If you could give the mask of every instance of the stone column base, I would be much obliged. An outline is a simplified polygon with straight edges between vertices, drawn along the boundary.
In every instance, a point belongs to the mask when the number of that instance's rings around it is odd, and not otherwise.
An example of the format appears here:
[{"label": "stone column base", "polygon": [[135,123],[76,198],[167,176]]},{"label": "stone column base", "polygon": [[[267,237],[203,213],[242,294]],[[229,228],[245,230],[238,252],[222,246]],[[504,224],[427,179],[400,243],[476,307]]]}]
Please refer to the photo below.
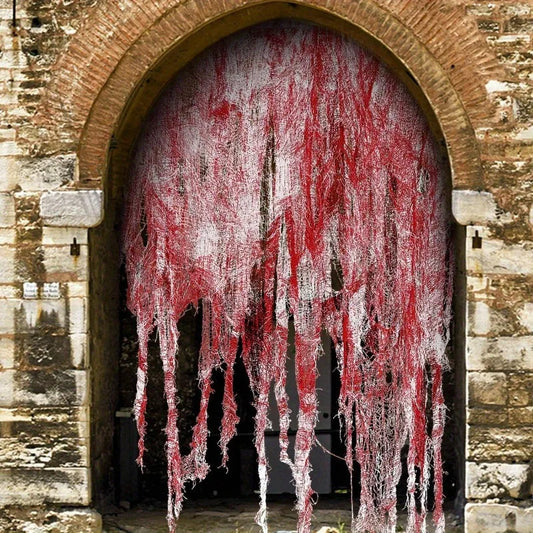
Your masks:
[{"label": "stone column base", "polygon": [[465,508],[465,533],[529,533],[533,532],[533,507],[528,507],[524,508],[511,505],[483,503],[468,503]]},{"label": "stone column base", "polygon": [[30,531],[36,533],[102,533],[102,517],[96,510],[88,508],[60,508],[38,507],[13,506],[0,508],[0,531],[12,533],[26,533]]}]

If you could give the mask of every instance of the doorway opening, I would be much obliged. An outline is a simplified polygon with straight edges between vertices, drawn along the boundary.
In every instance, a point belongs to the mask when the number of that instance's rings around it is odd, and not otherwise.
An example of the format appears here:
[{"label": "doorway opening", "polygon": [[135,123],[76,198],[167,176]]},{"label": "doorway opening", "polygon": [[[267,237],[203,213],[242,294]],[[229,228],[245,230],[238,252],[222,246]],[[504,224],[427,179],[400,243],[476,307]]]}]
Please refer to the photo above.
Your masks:
[{"label": "doorway opening", "polygon": [[[166,407],[162,392],[164,379],[160,370],[158,341],[155,335],[151,340],[149,354],[150,379],[148,386],[149,403],[147,412],[148,426],[146,441],[145,472],[141,475],[134,462],[136,455],[136,436],[130,415],[135,392],[137,345],[134,320],[125,308],[126,282],[123,275],[120,283],[117,274],[115,293],[115,316],[119,318],[116,324],[121,332],[119,348],[116,339],[106,346],[115,346],[119,372],[107,371],[114,376],[105,380],[108,389],[114,383],[117,392],[107,396],[108,405],[115,402],[116,418],[114,464],[120,468],[111,475],[117,502],[165,501],[167,466],[164,451]],[[240,421],[237,433],[229,447],[229,471],[216,468],[221,460],[216,446],[222,413],[220,409],[223,390],[223,375],[214,371],[209,415],[208,463],[213,466],[209,476],[188,493],[189,500],[211,498],[252,496],[258,489],[258,480],[255,472],[256,454],[253,443],[253,424],[254,414],[250,385],[241,359],[237,357],[234,383]],[[324,495],[337,494],[342,500],[349,490],[349,480],[344,463],[334,456],[343,457],[345,452],[338,418],[334,416],[341,386],[337,363],[331,340],[324,335],[319,373],[324,380],[317,388],[320,392],[318,423],[316,427],[317,444],[314,448],[316,477],[315,490]],[[201,305],[198,310],[189,309],[180,320],[180,359],[177,374],[177,382],[180,393],[180,433],[183,449],[187,449],[199,402],[199,394],[196,379],[201,338]],[[446,474],[445,482],[447,500],[460,497],[461,457],[456,455],[461,448],[461,427],[455,432],[451,431],[450,420],[461,420],[461,387],[453,382],[462,374],[453,371],[446,374],[444,388],[448,410],[448,420],[443,448]],[[272,418],[273,426],[266,432],[267,452],[271,466],[270,498],[293,492],[288,467],[276,461],[278,429],[274,415]],[[120,198],[111,198],[108,212],[115,213],[114,224],[93,231],[92,241],[96,244],[115,230],[120,222]],[[455,326],[460,332],[461,316],[456,316]],[[454,363],[454,353],[463,353],[449,349],[449,359]],[[356,490],[359,482],[357,472],[354,483]],[[105,337],[95,341],[95,353],[97,346]],[[269,439],[277,444],[270,448]],[[456,284],[456,291],[461,291],[460,284]],[[92,285],[99,285],[95,278]],[[288,361],[291,348],[289,342]]]}]

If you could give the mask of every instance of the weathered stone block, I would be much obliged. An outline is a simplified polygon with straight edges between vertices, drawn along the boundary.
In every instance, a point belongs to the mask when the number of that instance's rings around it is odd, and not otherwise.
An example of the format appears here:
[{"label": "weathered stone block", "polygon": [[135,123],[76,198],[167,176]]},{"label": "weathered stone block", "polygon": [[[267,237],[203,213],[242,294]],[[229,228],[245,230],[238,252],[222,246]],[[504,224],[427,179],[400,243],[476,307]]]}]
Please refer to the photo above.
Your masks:
[{"label": "weathered stone block", "polygon": [[502,223],[510,220],[510,216],[499,211],[493,195],[489,192],[482,191],[462,190],[452,190],[452,212],[455,219],[460,225],[486,225],[490,223]]},{"label": "weathered stone block", "polygon": [[519,319],[522,326],[529,331],[533,333],[533,302],[526,302],[522,307],[519,312]]},{"label": "weathered stone block", "polygon": [[[506,274],[529,275],[533,274],[533,249],[528,243],[514,244],[506,244],[502,240],[490,238],[486,229],[479,226],[467,226],[467,244],[466,265],[467,271],[472,274]],[[479,249],[472,249],[471,244],[476,231],[482,238],[482,247]]]},{"label": "weathered stone block", "polygon": [[15,244],[16,234],[16,232],[14,228],[0,228],[0,245],[7,244],[11,245]]},{"label": "weathered stone block", "polygon": [[507,404],[507,389],[506,374],[501,372],[468,372],[468,379],[469,404],[502,405]]},{"label": "weathered stone block", "polygon": [[18,181],[17,164],[17,158],[12,156],[5,157],[0,157],[0,190],[8,192],[13,190],[16,186]]},{"label": "weathered stone block", "polygon": [[522,406],[533,405],[533,373],[529,372],[525,373],[513,373],[508,376],[509,396],[509,404],[513,406]]},{"label": "weathered stone block", "polygon": [[15,407],[10,409],[0,408],[0,438],[4,438],[24,436],[45,435],[52,439],[87,439],[89,435],[89,425],[87,413],[87,407],[56,407]]},{"label": "weathered stone block", "polygon": [[528,122],[532,120],[533,116],[533,97],[530,95],[514,95],[514,103],[515,113],[516,117],[519,122]]},{"label": "weathered stone block", "polygon": [[[21,151],[19,146],[18,146],[16,141],[5,141],[0,144],[0,157],[13,156],[21,156]],[[13,102],[7,102],[7,104],[16,104],[16,100]],[[10,98],[10,96],[3,93],[4,97]],[[0,57],[0,66],[2,62],[2,57]]]},{"label": "weathered stone block", "polygon": [[49,370],[27,371],[5,370],[0,373],[0,407],[25,406],[68,406],[84,404],[87,400],[87,376],[85,370]]},{"label": "weathered stone block", "polygon": [[468,331],[470,336],[483,335],[490,334],[492,325],[491,322],[491,308],[484,302],[469,302],[468,307]]},{"label": "weathered stone block", "polygon": [[26,190],[44,190],[56,188],[67,185],[75,179],[76,165],[76,154],[69,154],[40,158],[23,159],[20,161],[19,174],[19,184]]},{"label": "weathered stone block", "polygon": [[[67,309],[65,299],[32,299],[6,300],[4,309],[8,315],[5,326],[7,331],[8,323],[12,323],[9,332],[15,332],[20,335],[25,334],[44,334],[48,333],[61,334],[68,332]],[[0,326],[3,324],[0,318]]]},{"label": "weathered stone block", "polygon": [[515,33],[533,33],[533,18],[526,18],[519,16],[515,15],[510,18],[506,23],[504,27],[504,32]]},{"label": "weathered stone block", "polygon": [[64,281],[77,280],[88,280],[88,245],[80,245],[80,256],[74,256],[70,255],[70,245],[63,246],[47,246],[43,247],[44,251],[44,256],[43,265],[47,275],[47,279],[52,280]]},{"label": "weathered stone block", "polygon": [[532,141],[533,139],[533,126],[529,127],[527,127],[520,130],[518,132],[514,137],[517,140],[528,141]]},{"label": "weathered stone block", "polygon": [[[514,407],[507,409],[508,415],[508,425],[512,427],[527,426],[533,426],[533,406],[527,406],[525,407]],[[512,395],[512,390],[509,394]]]},{"label": "weathered stone block", "polygon": [[15,348],[13,338],[3,337],[0,340],[0,370],[5,369],[10,369],[14,367],[15,357]]},{"label": "weathered stone block", "polygon": [[500,24],[496,21],[488,19],[484,19],[486,20],[479,20],[478,23],[478,29],[483,32],[487,32],[494,33],[498,32],[500,28]]},{"label": "weathered stone block", "polygon": [[532,492],[531,480],[532,468],[529,463],[521,464],[491,463],[478,463],[466,462],[466,498],[471,499],[504,498],[528,498]]},{"label": "weathered stone block", "polygon": [[[527,89],[527,85],[514,82],[503,81],[497,80],[489,80],[485,85],[488,94],[499,93],[515,92],[518,89]],[[497,165],[500,169],[505,166],[513,163],[509,163],[507,162],[497,162]]]},{"label": "weathered stone block", "polygon": [[520,3],[512,3],[512,4],[502,5],[499,10],[502,15],[511,16],[511,17],[518,16],[526,16],[530,14],[532,9],[531,4],[522,2]]},{"label": "weathered stone block", "polygon": [[493,504],[476,504],[468,503],[465,508],[465,533],[531,533],[533,530],[533,507],[523,508],[511,505]]},{"label": "weathered stone block", "polygon": [[466,366],[468,370],[490,370],[494,371],[503,370],[533,370],[533,336],[503,337],[499,337],[491,339],[484,337],[472,337],[468,336],[466,344]]},{"label": "weathered stone block", "polygon": [[71,282],[67,283],[67,293],[68,297],[73,298],[85,298],[89,296],[89,289],[87,281],[82,281],[78,282]]},{"label": "weathered stone block", "polygon": [[519,321],[517,311],[509,307],[498,307],[489,305],[483,301],[468,301],[468,335],[473,336],[487,336],[491,337],[504,336],[509,336],[516,332]]},{"label": "weathered stone block", "polygon": [[71,334],[87,333],[88,331],[87,309],[88,303],[86,298],[69,298],[69,313],[68,320],[69,330]]},{"label": "weathered stone block", "polygon": [[70,340],[71,356],[72,366],[79,369],[86,368],[87,362],[87,354],[88,336],[84,333],[79,334],[74,334],[70,336]]},{"label": "weathered stone block", "polygon": [[533,441],[531,438],[533,428],[529,427],[512,428],[480,426],[469,426],[467,429],[467,459],[472,461],[525,462],[529,462],[533,454]]},{"label": "weathered stone block", "polygon": [[23,335],[17,335],[16,342],[16,358],[18,367],[28,369],[62,369],[71,367],[71,356],[70,337],[62,332],[60,333],[43,333],[38,333]]},{"label": "weathered stone block", "polygon": [[468,15],[471,15],[476,17],[481,16],[491,16],[494,12],[496,8],[496,4],[492,3],[473,3],[466,6],[466,11]]},{"label": "weathered stone block", "polygon": [[88,467],[88,448],[86,439],[53,439],[47,435],[37,434],[35,435],[21,435],[9,438],[0,438],[0,468],[61,468]]},{"label": "weathered stone block", "polygon": [[102,191],[96,190],[80,190],[76,191],[63,191],[45,192],[41,197],[41,216],[45,225],[56,226],[71,226],[81,228],[86,228],[95,226],[99,224],[103,215],[103,195]]},{"label": "weathered stone block", "polygon": [[0,247],[0,283],[13,283],[15,280],[15,250],[13,246],[4,245]]},{"label": "weathered stone block", "polygon": [[42,244],[45,245],[61,246],[70,245],[75,237],[77,243],[81,245],[86,245],[88,242],[88,232],[86,228],[62,227],[44,226],[42,232]]},{"label": "weathered stone block", "polygon": [[0,506],[13,505],[41,505],[45,503],[55,503],[71,505],[89,505],[90,498],[89,470],[85,468],[60,468],[24,469],[20,468],[12,469],[0,469],[0,485],[2,489],[0,493]]},{"label": "weathered stone block", "polygon": [[0,228],[4,228],[11,227],[15,224],[15,206],[14,199],[12,195],[8,193],[0,193]]},{"label": "weathered stone block", "polygon": [[479,425],[485,425],[496,426],[507,425],[508,419],[508,409],[503,409],[499,406],[495,407],[487,407],[469,406],[466,410],[466,420],[468,424]]},{"label": "weathered stone block", "polygon": [[20,507],[16,506],[0,509],[0,530],[12,533],[102,533],[102,517],[97,511],[87,508],[74,509],[70,508],[65,509],[44,507]]}]

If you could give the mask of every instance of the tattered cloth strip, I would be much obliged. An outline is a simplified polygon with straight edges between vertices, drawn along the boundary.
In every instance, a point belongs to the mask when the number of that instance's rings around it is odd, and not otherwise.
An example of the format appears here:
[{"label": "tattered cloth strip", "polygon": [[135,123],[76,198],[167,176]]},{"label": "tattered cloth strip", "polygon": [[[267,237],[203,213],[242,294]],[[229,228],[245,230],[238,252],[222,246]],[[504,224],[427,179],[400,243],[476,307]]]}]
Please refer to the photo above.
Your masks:
[{"label": "tattered cloth strip", "polygon": [[[351,531],[393,532],[396,524],[396,487],[400,478],[402,448],[408,446],[408,531],[425,530],[428,487],[434,484],[435,504],[433,515],[437,531],[443,531],[441,442],[445,415],[441,386],[450,317],[451,288],[448,205],[441,163],[424,116],[403,85],[379,61],[350,40],[326,30],[300,23],[279,21],[250,28],[215,45],[189,65],[165,91],[149,118],[136,150],[125,218],[124,247],[128,280],[128,306],[137,318],[140,345],[137,392],[134,408],[140,437],[138,462],[142,464],[144,450],[148,337],[157,328],[168,404],[167,443],[169,529],[174,530],[181,510],[185,484],[206,477],[207,416],[213,370],[225,372],[221,442],[224,463],[238,420],[233,389],[233,369],[239,342],[253,393],[255,411],[255,444],[259,461],[260,507],[256,521],[266,533],[267,462],[264,433],[268,426],[269,391],[273,387],[279,410],[281,460],[290,466],[294,479],[299,532],[311,531],[312,502],[310,451],[315,444],[317,358],[321,356],[321,332],[327,331],[335,346],[342,383],[338,405],[346,446],[346,464],[351,473],[357,461],[361,477],[360,506]],[[179,361],[177,321],[187,309],[202,301],[203,321],[198,376],[201,399],[189,455],[180,454],[175,369]],[[294,454],[288,452],[289,409],[285,384],[289,317],[295,321],[295,367],[299,404]]]}]

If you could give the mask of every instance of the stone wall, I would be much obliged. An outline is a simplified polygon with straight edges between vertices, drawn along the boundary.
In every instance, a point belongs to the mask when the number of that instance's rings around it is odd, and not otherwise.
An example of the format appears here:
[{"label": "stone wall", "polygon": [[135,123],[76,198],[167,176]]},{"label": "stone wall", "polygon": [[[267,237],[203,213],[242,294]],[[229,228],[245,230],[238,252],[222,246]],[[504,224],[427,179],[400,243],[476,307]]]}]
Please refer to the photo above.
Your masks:
[{"label": "stone wall", "polygon": [[[125,167],[130,146],[154,97],[179,66],[218,37],[271,15],[296,16],[327,24],[353,35],[387,61],[414,91],[447,142],[454,188],[452,209],[458,223],[467,227],[457,243],[464,253],[464,297],[458,296],[457,314],[464,317],[465,327],[457,327],[456,351],[465,368],[456,368],[458,379],[466,382],[465,471],[466,522],[468,531],[533,531],[531,512],[533,400],[533,16],[532,2],[509,0],[472,2],[465,0],[314,0],[286,3],[258,0],[157,0],[17,0],[16,25],[12,24],[12,0],[0,0],[0,470],[0,530],[21,531],[31,521],[44,531],[98,531],[99,519],[85,508],[103,496],[110,465],[109,446],[112,436],[114,369],[119,335],[114,331],[118,277],[114,204],[126,184]],[[87,230],[101,222],[103,193],[108,206],[105,224],[98,230]]]}]

